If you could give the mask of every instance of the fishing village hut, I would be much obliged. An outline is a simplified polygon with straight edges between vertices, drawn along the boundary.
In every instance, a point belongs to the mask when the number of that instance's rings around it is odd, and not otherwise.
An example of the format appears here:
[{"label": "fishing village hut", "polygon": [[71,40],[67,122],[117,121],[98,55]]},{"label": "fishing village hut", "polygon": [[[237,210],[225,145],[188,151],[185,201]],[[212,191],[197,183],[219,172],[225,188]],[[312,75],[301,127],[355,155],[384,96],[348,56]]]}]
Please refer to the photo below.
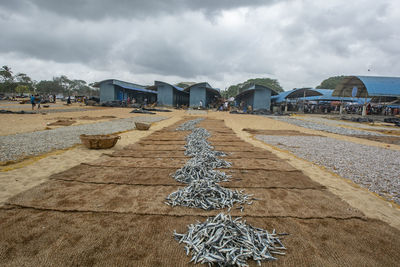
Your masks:
[{"label": "fishing village hut", "polygon": [[184,90],[184,89],[174,85],[165,82],[159,81],[155,81],[154,84],[156,88],[158,93],[157,100],[157,104],[161,106],[167,106],[171,107],[180,106],[188,106],[189,104],[189,92],[185,91]]},{"label": "fishing village hut", "polygon": [[262,109],[270,110],[271,102],[271,95],[277,95],[277,93],[273,90],[265,86],[255,84],[251,84],[251,85],[241,92],[235,97],[237,103],[243,103],[247,108],[247,106],[251,106],[253,110],[257,110]]},{"label": "fishing village hut", "polygon": [[146,98],[149,104],[157,101],[157,91],[149,88],[145,86],[123,81],[112,79],[107,79],[109,80],[104,80],[95,84],[94,87],[98,87],[100,90],[100,102],[102,103],[110,101],[126,101],[129,97],[130,99],[134,98],[137,102],[142,103]]},{"label": "fishing village hut", "polygon": [[207,108],[215,104],[221,97],[221,95],[219,89],[218,89],[211,87],[211,85],[206,82],[201,82],[203,83],[197,83],[186,88],[185,91],[189,93],[190,97],[189,103],[190,107],[200,107],[200,102],[203,108]]}]

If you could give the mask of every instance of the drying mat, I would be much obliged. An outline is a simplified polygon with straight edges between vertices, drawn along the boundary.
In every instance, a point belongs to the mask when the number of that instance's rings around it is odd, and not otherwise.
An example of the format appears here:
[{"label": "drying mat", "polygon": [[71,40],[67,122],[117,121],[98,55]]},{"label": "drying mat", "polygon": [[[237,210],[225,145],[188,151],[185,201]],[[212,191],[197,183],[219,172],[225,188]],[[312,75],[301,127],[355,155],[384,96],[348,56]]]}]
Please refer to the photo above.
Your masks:
[{"label": "drying mat", "polygon": [[[174,240],[173,235],[174,230],[180,233],[187,231],[187,225],[200,221],[205,221],[205,217],[142,216],[126,214],[115,214],[39,211],[28,209],[17,209],[15,210],[0,210],[0,261],[3,266],[165,266],[189,266],[190,257],[186,256],[183,246]],[[275,228],[279,232],[291,233],[282,242],[288,248],[286,256],[279,256],[276,262],[265,262],[261,266],[397,266],[400,261],[400,231],[380,221],[374,220],[363,221],[358,219],[337,220],[333,219],[315,219],[307,220],[287,218],[247,218],[247,223],[270,231]],[[249,261],[250,266],[257,266],[255,262]]]},{"label": "drying mat", "polygon": [[[157,158],[142,158],[120,157],[110,157],[105,160],[104,158],[92,162],[89,164],[93,165],[109,167],[132,167],[155,168],[159,167],[166,168],[174,168],[178,169],[185,165],[188,159],[182,158],[167,158],[163,157]],[[284,160],[268,159],[234,158],[228,159],[233,165],[228,169],[243,169],[247,170],[256,169],[271,170],[292,171],[296,169],[285,161]]]},{"label": "drying mat", "polygon": [[[137,168],[115,167],[106,167],[99,165],[95,166],[86,164],[81,164],[65,171],[50,176],[50,179],[70,181],[76,181],[88,183],[93,183],[137,185],[184,185],[175,181],[170,175],[177,170],[174,168]],[[301,171],[291,171],[287,172],[281,171],[255,170],[222,170],[232,176],[231,182],[221,183],[224,187],[235,188],[243,188],[247,187],[266,188],[311,189],[324,189],[325,187],[313,181],[308,177],[304,175]]]},{"label": "drying mat", "polygon": [[[124,147],[124,149],[129,150],[140,150],[149,151],[156,150],[160,151],[164,150],[171,151],[185,151],[184,145],[143,145],[139,144],[135,143],[137,144],[128,145]],[[226,152],[235,151],[243,151],[247,152],[252,151],[265,151],[264,149],[253,146],[249,144],[250,145],[236,146],[224,146],[214,145],[213,143],[214,150],[222,151]]]},{"label": "drying mat", "polygon": [[[185,141],[185,139],[188,134],[188,133],[183,134],[179,135],[168,135],[164,133],[165,134],[156,134],[158,135],[153,134],[141,139],[141,141]],[[237,141],[242,141],[241,139],[234,134],[219,134],[221,135],[214,136],[210,136],[207,140],[211,142],[214,141],[224,141],[228,140]]]},{"label": "drying mat", "polygon": [[[122,157],[145,158],[156,158],[160,157],[173,158],[185,158],[189,159],[190,157],[184,155],[183,151],[175,152],[177,151],[149,151],[149,152],[141,150],[135,151],[137,150],[120,150],[112,153],[104,153],[104,155],[115,157]],[[280,160],[284,160],[279,158],[270,152],[268,151],[262,151],[246,152],[235,151],[231,152],[226,152],[227,155],[219,158],[227,160],[241,158],[263,159]]]},{"label": "drying mat", "polygon": [[[148,145],[186,145],[187,142],[184,140],[141,140],[137,143],[139,144]],[[219,146],[225,145],[242,146],[244,142],[238,138],[234,138],[236,139],[228,139],[210,142],[211,145],[221,145]],[[249,144],[244,143],[247,145]]]},{"label": "drying mat", "polygon": [[[55,181],[49,181],[11,198],[6,202],[9,204],[42,209],[77,211],[124,212],[140,214],[175,215],[201,215],[208,216],[216,214],[222,210],[206,211],[198,208],[172,207],[164,204],[165,199],[169,194],[184,186],[148,186],[101,184],[91,184],[75,182]],[[363,216],[361,212],[352,208],[338,197],[326,190],[302,189],[280,189],[246,188],[245,193],[252,194],[260,200],[254,201],[252,205],[246,205],[243,212],[233,207],[230,213],[234,216],[255,216],[264,217],[287,216],[303,218],[322,218],[326,217],[345,218]]]},{"label": "drying mat", "polygon": [[267,130],[253,129],[245,128],[241,130],[251,133],[251,134],[255,135],[272,135],[291,136],[317,136],[324,137],[320,135],[306,133],[294,130]]}]

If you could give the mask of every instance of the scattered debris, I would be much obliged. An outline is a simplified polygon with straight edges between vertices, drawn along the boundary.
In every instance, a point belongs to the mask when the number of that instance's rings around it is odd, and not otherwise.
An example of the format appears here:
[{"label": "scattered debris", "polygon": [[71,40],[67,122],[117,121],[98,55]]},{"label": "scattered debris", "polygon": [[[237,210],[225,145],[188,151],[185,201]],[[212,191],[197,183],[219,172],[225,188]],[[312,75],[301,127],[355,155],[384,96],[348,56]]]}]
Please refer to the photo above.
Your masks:
[{"label": "scattered debris", "polygon": [[386,118],[385,117],[384,122],[389,123],[394,123],[395,125],[400,127],[400,118]]},{"label": "scattered debris", "polygon": [[116,116],[110,115],[102,115],[104,116],[96,117],[86,116],[82,116],[78,117],[78,119],[83,120],[95,120],[110,119],[117,118]]},{"label": "scattered debris", "polygon": [[214,217],[210,217],[204,222],[199,222],[189,225],[187,233],[181,234],[174,232],[174,236],[177,241],[185,244],[186,254],[191,253],[192,258],[190,262],[214,264],[218,266],[230,266],[234,265],[241,266],[247,266],[247,260],[252,259],[260,265],[262,261],[277,260],[273,255],[284,255],[286,249],[281,240],[285,233],[277,234],[274,229],[271,234],[266,230],[254,227],[246,223],[241,217],[232,220],[231,216],[221,213]]},{"label": "scattered debris", "polygon": [[256,110],[244,112],[238,111],[236,110],[230,111],[230,114],[245,114],[262,115],[270,115],[272,114],[270,110],[266,109],[258,109]]},{"label": "scattered debris", "polygon": [[150,108],[144,108],[142,109],[148,111],[163,112],[171,112],[171,110],[165,109]]},{"label": "scattered debris", "polygon": [[351,117],[343,116],[339,119],[344,120],[346,120],[354,122],[366,123],[370,123],[374,122],[374,120],[370,118],[362,117]]},{"label": "scattered debris", "polygon": [[16,111],[6,110],[2,109],[4,110],[0,110],[0,113],[3,114],[37,114],[36,112],[24,111],[25,110],[20,111]]},{"label": "scattered debris", "polygon": [[77,122],[73,120],[58,120],[55,122],[51,123],[47,123],[47,126],[69,126]]},{"label": "scattered debris", "polygon": [[131,113],[135,113],[150,114],[156,114],[156,113],[145,110],[139,109],[135,109],[130,112]]}]

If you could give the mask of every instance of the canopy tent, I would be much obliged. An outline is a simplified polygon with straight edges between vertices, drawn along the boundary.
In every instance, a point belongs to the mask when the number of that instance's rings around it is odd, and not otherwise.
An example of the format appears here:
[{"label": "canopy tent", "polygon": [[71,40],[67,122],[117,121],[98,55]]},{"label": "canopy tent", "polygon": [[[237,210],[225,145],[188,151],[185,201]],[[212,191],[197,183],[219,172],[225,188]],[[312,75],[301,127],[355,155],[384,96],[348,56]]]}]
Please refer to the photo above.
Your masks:
[{"label": "canopy tent", "polygon": [[292,100],[306,97],[306,99],[309,97],[327,96],[331,96],[331,94],[333,90],[325,89],[304,88],[296,88],[289,91],[285,91],[280,93],[280,94],[271,97],[271,100],[276,103],[280,103]]}]

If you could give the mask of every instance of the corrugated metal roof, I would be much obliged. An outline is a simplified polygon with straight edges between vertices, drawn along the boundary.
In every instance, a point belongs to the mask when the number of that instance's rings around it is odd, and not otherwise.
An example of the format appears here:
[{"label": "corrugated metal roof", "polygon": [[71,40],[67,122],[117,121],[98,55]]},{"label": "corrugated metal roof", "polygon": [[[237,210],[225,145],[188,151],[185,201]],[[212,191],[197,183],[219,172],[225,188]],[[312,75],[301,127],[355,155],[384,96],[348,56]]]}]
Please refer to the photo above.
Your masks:
[{"label": "corrugated metal roof", "polygon": [[357,87],[357,92],[355,96],[358,97],[388,96],[395,96],[400,97],[400,77],[393,77],[371,76],[346,76],[343,80],[335,89],[332,96],[338,96],[351,97],[352,95],[353,88]]},{"label": "corrugated metal roof", "polygon": [[253,91],[260,88],[260,87],[266,89],[270,90],[271,91],[271,95],[275,95],[270,97],[272,98],[271,99],[275,96],[275,97],[278,96],[277,92],[274,90],[268,87],[262,85],[256,84],[253,83],[244,90],[235,96],[235,98],[240,97]]},{"label": "corrugated metal roof", "polygon": [[184,92],[186,93],[183,88],[177,86],[172,84],[170,84],[166,82],[159,81],[155,81],[155,84],[159,83],[163,83],[172,87],[179,91]]},{"label": "corrugated metal roof", "polygon": [[220,93],[220,89],[218,88],[213,88],[209,83],[205,82],[199,82],[201,83],[197,83],[190,86],[184,89],[184,91],[190,92],[190,89],[196,86],[198,86],[205,87],[207,91],[208,90],[219,96],[221,96]]},{"label": "corrugated metal roof", "polygon": [[123,84],[116,84],[116,85],[121,87],[124,88],[137,91],[142,92],[144,92],[154,94],[158,94],[158,92],[156,91],[140,88],[138,88],[136,87]]},{"label": "corrugated metal roof", "polygon": [[313,96],[331,96],[333,90],[329,89],[324,89],[304,88],[296,88],[291,90],[282,92],[276,96],[271,97],[272,100],[277,103],[285,102],[287,100],[285,99],[298,98],[303,98],[304,94],[304,90],[306,93],[306,97],[308,94],[308,97]]},{"label": "corrugated metal roof", "polygon": [[369,95],[372,96],[400,96],[400,78],[398,77],[385,77],[363,76],[357,76],[357,78],[361,80],[364,84],[365,85]]}]

